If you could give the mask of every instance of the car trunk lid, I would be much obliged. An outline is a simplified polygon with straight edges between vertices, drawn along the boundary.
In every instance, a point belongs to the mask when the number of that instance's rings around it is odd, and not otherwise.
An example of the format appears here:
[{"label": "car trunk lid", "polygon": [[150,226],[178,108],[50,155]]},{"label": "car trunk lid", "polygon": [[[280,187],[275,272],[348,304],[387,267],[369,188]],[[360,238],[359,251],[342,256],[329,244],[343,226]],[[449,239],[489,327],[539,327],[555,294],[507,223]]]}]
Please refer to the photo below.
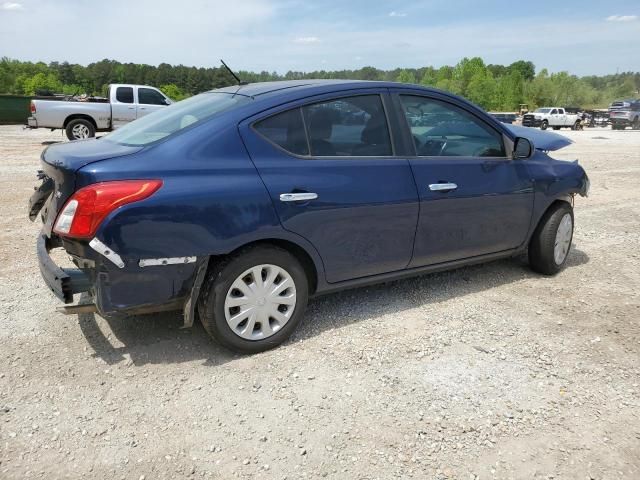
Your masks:
[{"label": "car trunk lid", "polygon": [[131,154],[139,151],[142,147],[125,146],[112,142],[96,139],[77,141],[53,145],[44,150],[41,156],[41,163],[42,169],[37,173],[41,183],[35,190],[29,201],[28,212],[30,220],[34,221],[39,212],[44,224],[44,233],[50,235],[54,220],[59,210],[76,189],[76,174],[79,169],[92,163]]}]

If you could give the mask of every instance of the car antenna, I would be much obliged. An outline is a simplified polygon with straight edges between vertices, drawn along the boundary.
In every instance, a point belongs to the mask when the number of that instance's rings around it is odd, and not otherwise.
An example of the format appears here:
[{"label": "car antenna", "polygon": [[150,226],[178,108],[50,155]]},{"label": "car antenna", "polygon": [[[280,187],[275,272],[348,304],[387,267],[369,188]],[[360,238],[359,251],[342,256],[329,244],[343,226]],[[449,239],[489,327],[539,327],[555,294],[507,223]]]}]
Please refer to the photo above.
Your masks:
[{"label": "car antenna", "polygon": [[225,60],[220,59],[220,60],[222,64],[226,69],[234,78],[239,86],[245,85],[248,83],[241,81],[241,80],[231,69],[224,61]]}]

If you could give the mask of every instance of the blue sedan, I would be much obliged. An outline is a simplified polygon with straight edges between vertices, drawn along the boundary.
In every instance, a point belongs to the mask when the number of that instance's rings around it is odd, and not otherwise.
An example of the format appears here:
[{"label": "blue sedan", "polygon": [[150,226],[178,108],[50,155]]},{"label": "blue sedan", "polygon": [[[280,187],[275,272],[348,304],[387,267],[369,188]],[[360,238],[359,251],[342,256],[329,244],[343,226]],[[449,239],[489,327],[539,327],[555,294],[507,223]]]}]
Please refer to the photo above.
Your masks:
[{"label": "blue sedan", "polygon": [[[528,253],[531,268],[547,276],[559,272],[566,263],[574,233],[573,196],[588,194],[589,179],[577,162],[557,161],[546,154],[571,142],[563,136],[503,124],[466,100],[438,90],[387,82],[305,80],[233,86],[201,94],[135,121],[102,138],[51,146],[42,153],[40,184],[30,200],[29,215],[44,221],[36,246],[42,275],[50,290],[69,305],[80,292],[92,301],[66,307],[67,312],[96,311],[105,316],[182,309],[186,326],[197,316],[216,341],[236,351],[251,353],[270,349],[287,339],[302,320],[309,296]],[[49,256],[53,248],[64,248],[76,266],[62,269]]]}]

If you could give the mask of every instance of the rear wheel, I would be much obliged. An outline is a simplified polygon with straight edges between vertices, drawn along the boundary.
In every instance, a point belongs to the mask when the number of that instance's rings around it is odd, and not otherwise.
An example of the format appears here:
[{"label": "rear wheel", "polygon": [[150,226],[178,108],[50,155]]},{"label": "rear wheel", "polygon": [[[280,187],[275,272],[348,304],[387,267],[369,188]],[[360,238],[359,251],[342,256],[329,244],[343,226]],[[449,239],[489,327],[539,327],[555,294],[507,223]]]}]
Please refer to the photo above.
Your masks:
[{"label": "rear wheel", "polygon": [[542,131],[543,130],[546,130],[548,127],[548,122],[547,120],[543,120],[540,127]]},{"label": "rear wheel", "polygon": [[219,343],[232,350],[243,353],[255,353],[267,350],[284,342],[293,332],[302,319],[308,301],[308,281],[305,271],[295,257],[285,250],[274,246],[260,246],[245,250],[215,265],[208,274],[198,305],[201,321],[206,331]]},{"label": "rear wheel", "polygon": [[565,265],[571,246],[573,233],[574,219],[572,206],[563,202],[546,212],[539,224],[530,242],[529,249],[529,262],[532,269],[545,275],[553,275],[559,272]]},{"label": "rear wheel", "polygon": [[95,128],[93,124],[89,121],[85,119],[74,119],[69,122],[66,127],[66,134],[68,139],[72,141],[76,140],[80,140],[90,138],[95,136]]},{"label": "rear wheel", "polygon": [[639,130],[640,128],[640,117],[636,117],[633,122],[632,124],[632,128],[635,130]]}]

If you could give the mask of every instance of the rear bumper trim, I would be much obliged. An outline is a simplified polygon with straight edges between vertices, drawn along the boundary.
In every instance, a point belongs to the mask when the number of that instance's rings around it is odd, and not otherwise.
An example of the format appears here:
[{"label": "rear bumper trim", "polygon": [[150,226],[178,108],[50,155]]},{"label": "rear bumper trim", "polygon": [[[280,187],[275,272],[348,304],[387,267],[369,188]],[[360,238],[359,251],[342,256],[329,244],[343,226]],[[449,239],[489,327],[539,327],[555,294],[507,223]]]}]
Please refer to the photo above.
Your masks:
[{"label": "rear bumper trim", "polygon": [[41,274],[48,288],[61,300],[66,304],[73,303],[73,295],[89,291],[91,287],[90,279],[82,270],[61,268],[52,260],[49,254],[50,247],[48,238],[43,234],[38,236],[37,245],[37,253]]}]

